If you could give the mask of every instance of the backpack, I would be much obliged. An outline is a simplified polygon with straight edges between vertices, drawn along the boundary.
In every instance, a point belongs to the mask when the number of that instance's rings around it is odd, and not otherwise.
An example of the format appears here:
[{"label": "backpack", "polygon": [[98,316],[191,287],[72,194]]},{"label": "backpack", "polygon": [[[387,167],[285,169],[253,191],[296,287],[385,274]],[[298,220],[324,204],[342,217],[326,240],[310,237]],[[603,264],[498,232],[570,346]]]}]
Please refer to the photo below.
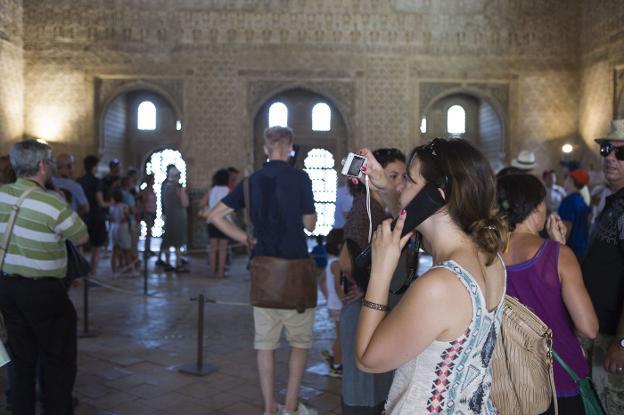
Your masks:
[{"label": "backpack", "polygon": [[554,401],[555,414],[557,414],[557,404],[553,373],[553,349],[552,330],[532,311],[513,297],[506,295],[505,299],[502,323],[492,359],[492,380],[491,397],[494,404],[501,415],[534,415],[546,412]]}]

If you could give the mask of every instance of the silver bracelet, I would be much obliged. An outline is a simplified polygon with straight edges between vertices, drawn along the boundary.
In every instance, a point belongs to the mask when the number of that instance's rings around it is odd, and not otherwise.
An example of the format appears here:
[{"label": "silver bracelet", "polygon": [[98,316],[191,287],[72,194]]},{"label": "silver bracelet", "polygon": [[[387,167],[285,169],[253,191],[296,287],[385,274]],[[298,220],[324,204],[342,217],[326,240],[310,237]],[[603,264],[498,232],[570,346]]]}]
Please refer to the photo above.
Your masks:
[{"label": "silver bracelet", "polygon": [[386,305],[379,304],[377,303],[371,302],[363,298],[362,301],[362,306],[375,310],[386,312],[390,310],[390,308]]}]

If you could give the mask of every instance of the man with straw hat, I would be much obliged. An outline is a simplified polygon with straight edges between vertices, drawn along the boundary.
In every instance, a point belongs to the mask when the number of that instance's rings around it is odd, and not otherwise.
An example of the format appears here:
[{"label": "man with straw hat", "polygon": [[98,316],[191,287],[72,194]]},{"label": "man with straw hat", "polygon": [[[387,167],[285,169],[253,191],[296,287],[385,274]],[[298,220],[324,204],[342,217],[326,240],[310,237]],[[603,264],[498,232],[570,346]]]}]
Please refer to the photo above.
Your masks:
[{"label": "man with straw hat", "polygon": [[614,193],[606,199],[605,207],[598,217],[591,235],[588,249],[582,267],[585,282],[599,319],[599,333],[593,344],[592,361],[592,377],[599,396],[608,413],[613,414],[624,414],[624,232],[624,119],[612,121],[608,135],[595,140],[600,146],[600,154],[603,158],[603,169],[605,177]]}]

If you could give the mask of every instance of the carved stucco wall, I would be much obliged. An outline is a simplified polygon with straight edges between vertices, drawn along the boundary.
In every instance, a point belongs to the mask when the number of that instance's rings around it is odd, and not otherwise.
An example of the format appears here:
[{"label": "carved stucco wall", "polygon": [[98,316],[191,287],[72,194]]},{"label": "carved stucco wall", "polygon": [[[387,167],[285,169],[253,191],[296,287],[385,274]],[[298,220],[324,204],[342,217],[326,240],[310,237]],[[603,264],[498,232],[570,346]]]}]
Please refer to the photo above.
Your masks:
[{"label": "carved stucco wall", "polygon": [[[277,90],[291,83],[310,83],[336,94],[336,85],[349,85],[351,95],[342,104],[349,108],[350,138],[352,145],[389,145],[405,148],[417,142],[420,105],[418,85],[420,79],[508,82],[510,94],[508,109],[510,150],[515,150],[527,136],[540,143],[576,130],[577,101],[568,99],[570,82],[576,71],[576,35],[568,28],[578,26],[578,8],[571,1],[503,0],[386,0],[336,1],[322,0],[228,0],[132,1],[24,0],[26,80],[25,131],[73,149],[80,156],[98,149],[96,79],[177,79],[184,119],[183,150],[188,160],[192,186],[208,187],[210,174],[225,161],[242,167],[251,164],[251,110],[249,100],[255,82],[273,82]],[[558,115],[557,128],[551,123],[534,122],[542,113]],[[544,96],[555,98],[557,109],[553,111]]]},{"label": "carved stucco wall", "polygon": [[575,71],[544,71],[543,72],[519,77],[517,82],[514,103],[515,107],[514,112],[515,116],[512,120],[515,139],[511,143],[511,156],[517,155],[520,150],[525,149],[533,151],[539,166],[534,171],[538,172],[545,168],[558,168],[558,161],[561,157],[561,147],[564,143],[577,141],[577,113],[578,109],[577,94],[577,85],[578,79]]},{"label": "carved stucco wall", "polygon": [[620,0],[606,0],[600,2],[600,7],[596,7],[596,2],[589,0],[584,0],[582,8],[582,28],[580,40],[580,55],[579,130],[583,143],[587,146],[581,154],[583,158],[596,161],[597,147],[592,140],[607,133],[609,122],[615,114],[616,96],[620,95],[624,86],[618,79],[617,75],[624,66],[624,27],[622,23],[624,19],[624,6]]},{"label": "carved stucco wall", "polygon": [[614,86],[615,86],[614,93],[614,118],[620,119],[624,119],[624,62],[623,64],[616,66],[614,77],[615,77]]},{"label": "carved stucco wall", "polygon": [[22,40],[23,31],[22,22],[22,0],[0,0],[0,154],[7,153],[10,143],[21,137],[23,129],[23,63]]}]

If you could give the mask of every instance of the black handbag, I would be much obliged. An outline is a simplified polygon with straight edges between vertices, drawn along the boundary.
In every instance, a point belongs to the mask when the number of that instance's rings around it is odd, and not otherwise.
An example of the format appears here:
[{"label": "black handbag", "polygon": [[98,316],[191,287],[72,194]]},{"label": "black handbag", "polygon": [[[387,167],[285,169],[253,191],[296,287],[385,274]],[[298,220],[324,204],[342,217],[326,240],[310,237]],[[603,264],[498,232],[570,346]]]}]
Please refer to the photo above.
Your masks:
[{"label": "black handbag", "polygon": [[90,273],[91,268],[89,263],[70,240],[66,240],[65,242],[67,254],[67,268],[64,280],[65,284],[68,285],[75,279],[85,277]]}]

